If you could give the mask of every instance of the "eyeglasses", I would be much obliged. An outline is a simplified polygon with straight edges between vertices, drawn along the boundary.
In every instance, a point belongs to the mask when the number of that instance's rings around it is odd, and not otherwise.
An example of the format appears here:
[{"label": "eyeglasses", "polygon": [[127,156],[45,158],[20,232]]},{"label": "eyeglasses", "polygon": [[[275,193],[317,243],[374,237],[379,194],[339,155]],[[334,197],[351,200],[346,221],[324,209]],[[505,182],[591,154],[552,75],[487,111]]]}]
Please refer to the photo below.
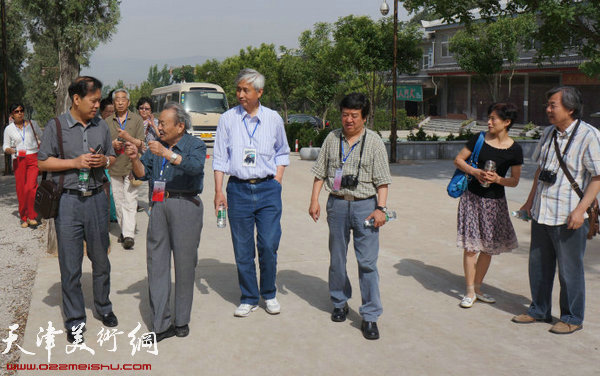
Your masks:
[{"label": "eyeglasses", "polygon": [[139,107],[138,110],[141,111],[151,111],[151,108],[149,107]]},{"label": "eyeglasses", "polygon": [[24,113],[24,110],[22,109],[19,110],[19,109],[15,110],[14,109],[13,113]]}]

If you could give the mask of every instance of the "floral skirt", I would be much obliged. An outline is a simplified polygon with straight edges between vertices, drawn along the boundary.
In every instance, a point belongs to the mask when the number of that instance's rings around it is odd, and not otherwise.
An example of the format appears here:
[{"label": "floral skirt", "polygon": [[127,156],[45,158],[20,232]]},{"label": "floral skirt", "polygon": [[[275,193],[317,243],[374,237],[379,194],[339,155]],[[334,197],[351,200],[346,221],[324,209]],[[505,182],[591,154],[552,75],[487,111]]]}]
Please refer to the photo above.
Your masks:
[{"label": "floral skirt", "polygon": [[468,191],[468,190],[461,196],[458,208],[457,223],[457,246],[471,252],[481,252],[492,255],[496,255],[504,252],[508,252],[518,247],[516,235],[509,215],[506,198],[496,199],[483,198]]}]

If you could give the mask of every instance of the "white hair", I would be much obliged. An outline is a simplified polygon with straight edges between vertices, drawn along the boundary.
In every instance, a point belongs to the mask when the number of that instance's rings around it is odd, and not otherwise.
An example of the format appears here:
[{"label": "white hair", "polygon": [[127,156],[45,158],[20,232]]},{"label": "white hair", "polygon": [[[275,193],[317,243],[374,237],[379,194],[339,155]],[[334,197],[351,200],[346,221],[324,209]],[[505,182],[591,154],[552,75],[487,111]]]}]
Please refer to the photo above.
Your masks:
[{"label": "white hair", "polygon": [[116,89],[112,94],[112,98],[114,101],[116,94],[121,92],[125,93],[128,100],[130,100],[130,95],[127,89],[123,88],[118,88],[120,89]]},{"label": "white hair", "polygon": [[242,81],[246,82],[253,85],[254,89],[258,91],[263,89],[265,84],[265,78],[262,74],[255,70],[249,68],[245,68],[239,72],[236,78],[235,83],[236,86]]}]

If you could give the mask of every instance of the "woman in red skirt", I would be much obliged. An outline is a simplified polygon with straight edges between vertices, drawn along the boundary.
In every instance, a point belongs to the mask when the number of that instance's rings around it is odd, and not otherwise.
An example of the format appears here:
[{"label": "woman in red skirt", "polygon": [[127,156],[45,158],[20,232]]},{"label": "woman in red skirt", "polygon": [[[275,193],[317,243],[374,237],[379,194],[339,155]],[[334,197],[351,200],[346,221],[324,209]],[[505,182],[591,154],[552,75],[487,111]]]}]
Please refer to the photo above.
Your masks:
[{"label": "woman in red skirt", "polygon": [[34,209],[34,202],[37,186],[38,169],[37,162],[37,155],[39,147],[39,141],[41,138],[41,131],[38,125],[33,121],[25,120],[24,106],[19,103],[10,106],[10,111],[13,121],[5,128],[3,149],[6,154],[12,154],[13,167],[16,183],[17,198],[19,203],[19,214],[21,221],[21,227],[25,228],[29,226],[37,226],[37,214]]}]

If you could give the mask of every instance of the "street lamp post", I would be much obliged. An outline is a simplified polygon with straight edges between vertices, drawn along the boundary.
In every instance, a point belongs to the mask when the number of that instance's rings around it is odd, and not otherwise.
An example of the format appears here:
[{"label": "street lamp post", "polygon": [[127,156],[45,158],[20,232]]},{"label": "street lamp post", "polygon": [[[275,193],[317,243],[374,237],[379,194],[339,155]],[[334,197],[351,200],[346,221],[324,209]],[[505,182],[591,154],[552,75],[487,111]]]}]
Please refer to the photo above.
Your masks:
[{"label": "street lamp post", "polygon": [[[395,163],[396,161],[397,121],[396,115],[397,99],[396,97],[397,93],[397,47],[398,11],[398,0],[392,0],[394,4],[393,43],[393,57],[392,80],[392,114],[390,138],[390,163]],[[381,14],[385,16],[389,13],[389,7],[386,0],[384,0],[380,7]]]}]

